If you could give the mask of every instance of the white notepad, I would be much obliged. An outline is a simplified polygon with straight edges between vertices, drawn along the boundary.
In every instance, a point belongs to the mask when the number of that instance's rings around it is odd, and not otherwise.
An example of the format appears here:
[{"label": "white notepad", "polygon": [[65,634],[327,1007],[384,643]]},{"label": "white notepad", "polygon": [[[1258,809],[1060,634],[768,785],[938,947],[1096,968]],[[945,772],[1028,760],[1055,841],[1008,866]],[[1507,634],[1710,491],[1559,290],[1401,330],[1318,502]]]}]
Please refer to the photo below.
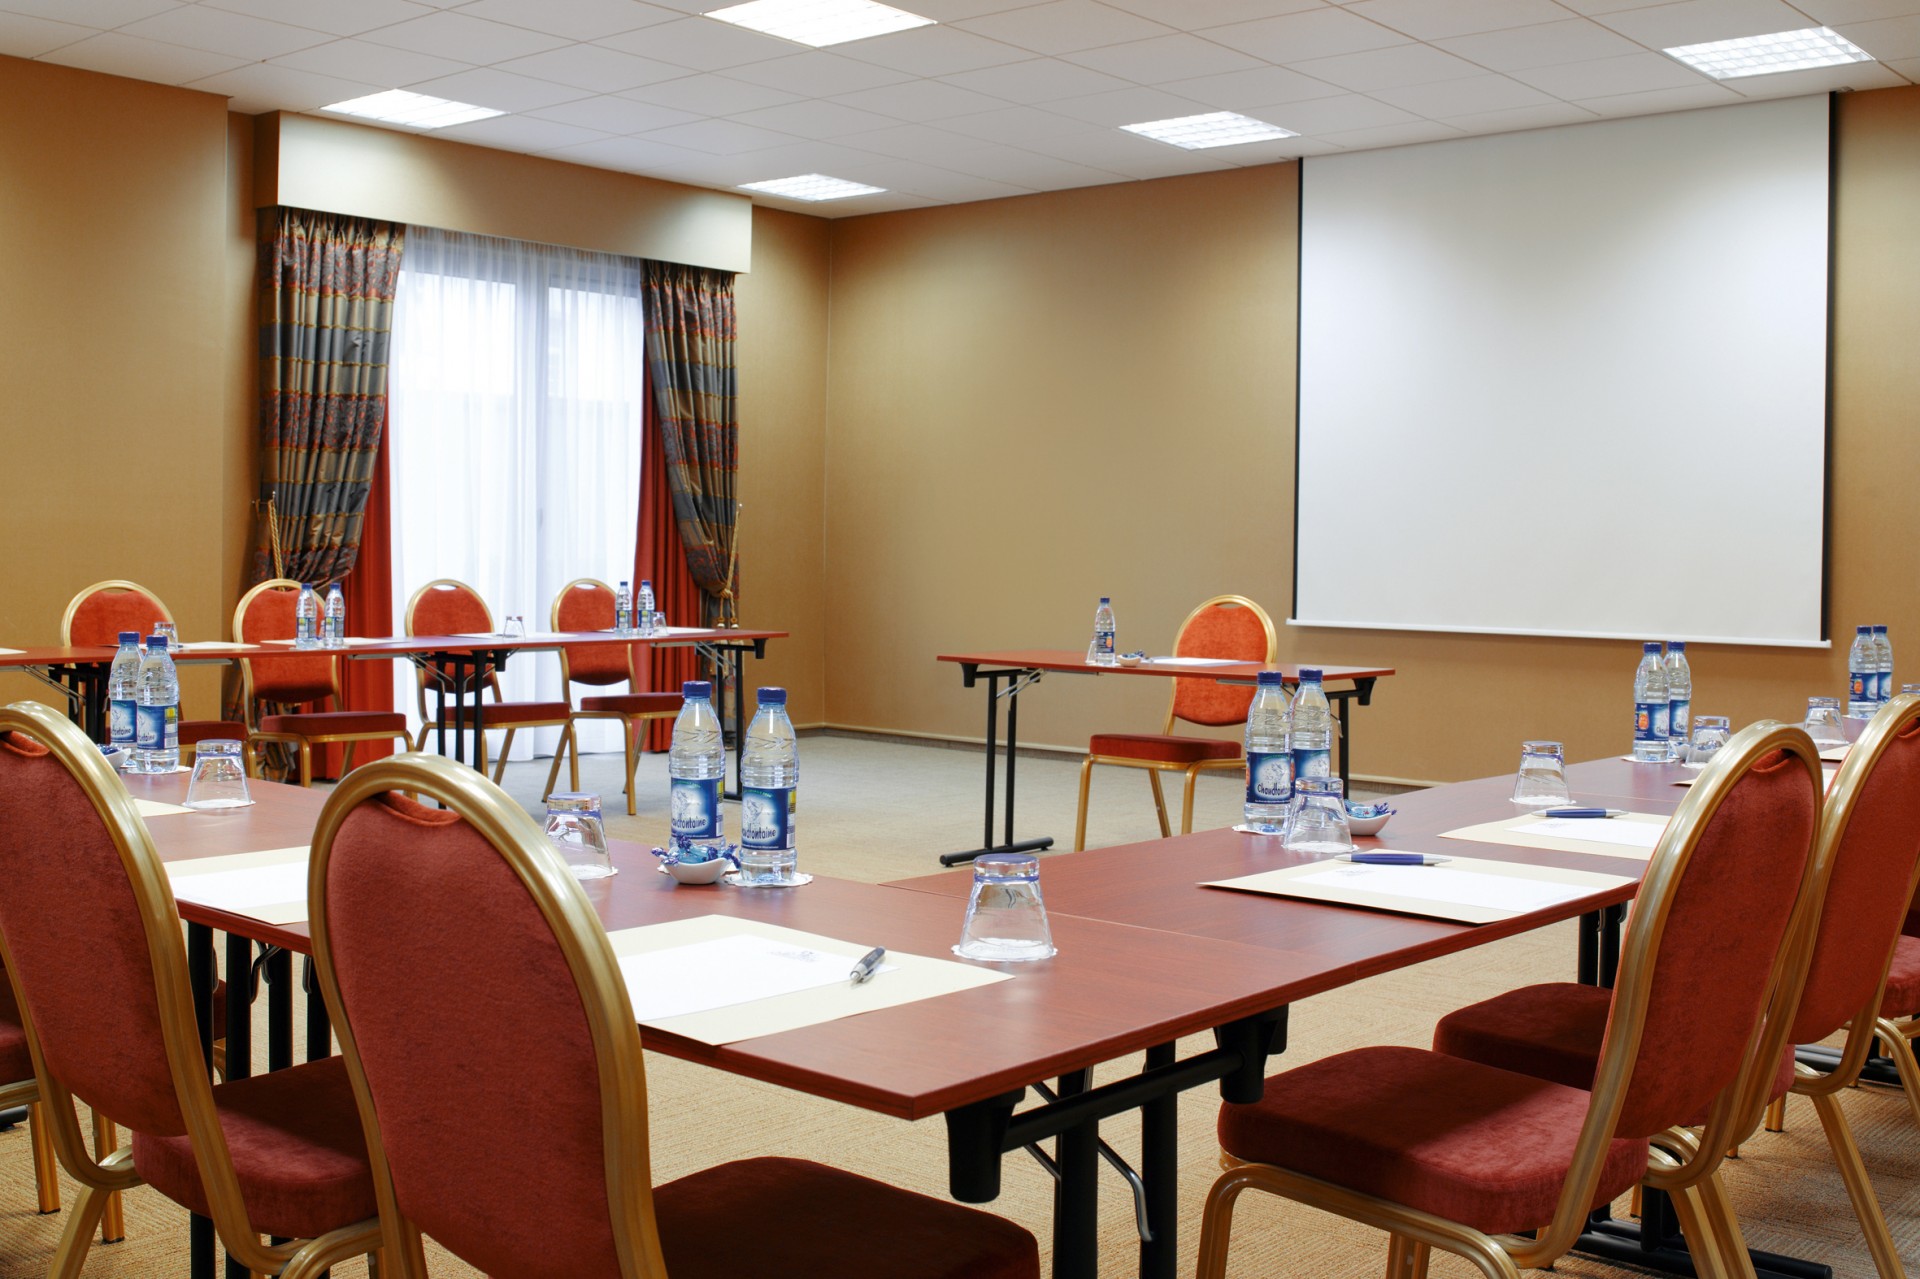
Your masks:
[{"label": "white notepad", "polygon": [[1387,911],[1472,924],[1491,923],[1586,898],[1633,882],[1629,877],[1471,858],[1455,858],[1443,865],[1393,866],[1316,861],[1233,879],[1207,882],[1203,886],[1302,899],[1326,904]]},{"label": "white notepad", "polygon": [[310,850],[305,845],[168,863],[167,870],[176,901],[190,903],[273,924],[300,923],[308,918],[308,877]]},{"label": "white notepad", "polygon": [[1564,839],[1623,846],[1651,851],[1656,848],[1666,826],[1608,818],[1544,818],[1539,820],[1509,827],[1517,835],[1541,835]]}]

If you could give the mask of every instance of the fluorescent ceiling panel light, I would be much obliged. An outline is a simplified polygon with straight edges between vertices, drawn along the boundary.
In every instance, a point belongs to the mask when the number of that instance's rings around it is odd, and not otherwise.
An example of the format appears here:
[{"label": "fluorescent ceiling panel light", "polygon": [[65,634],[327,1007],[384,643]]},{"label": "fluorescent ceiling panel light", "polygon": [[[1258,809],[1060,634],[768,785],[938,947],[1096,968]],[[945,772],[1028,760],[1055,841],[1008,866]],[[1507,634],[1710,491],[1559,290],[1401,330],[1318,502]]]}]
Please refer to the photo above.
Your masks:
[{"label": "fluorescent ceiling panel light", "polygon": [[1217,112],[1120,126],[1125,130],[1185,149],[1204,149],[1299,136],[1296,132],[1262,121],[1230,112]]},{"label": "fluorescent ceiling panel light", "polygon": [[1719,80],[1871,61],[1873,56],[1829,28],[1819,27],[1668,48],[1664,52],[1687,65]]},{"label": "fluorescent ceiling panel light", "polygon": [[399,90],[393,90],[335,103],[321,110],[427,129],[441,128],[506,114],[500,110]]},{"label": "fluorescent ceiling panel light", "polygon": [[780,179],[744,184],[739,188],[805,201],[826,201],[882,192],[886,189],[816,174],[807,174]]},{"label": "fluorescent ceiling panel light", "polygon": [[754,0],[709,12],[705,16],[817,48],[934,24],[936,20],[868,0]]}]

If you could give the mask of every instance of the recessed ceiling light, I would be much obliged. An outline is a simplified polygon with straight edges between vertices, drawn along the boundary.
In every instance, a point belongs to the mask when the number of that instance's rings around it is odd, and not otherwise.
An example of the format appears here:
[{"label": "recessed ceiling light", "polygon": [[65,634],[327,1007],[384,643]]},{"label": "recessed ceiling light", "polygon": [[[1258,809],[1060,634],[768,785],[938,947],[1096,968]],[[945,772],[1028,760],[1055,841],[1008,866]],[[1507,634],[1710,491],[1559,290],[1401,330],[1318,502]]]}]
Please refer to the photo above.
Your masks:
[{"label": "recessed ceiling light", "polygon": [[705,16],[818,48],[932,24],[936,20],[868,0],[754,0],[709,12]]},{"label": "recessed ceiling light", "polygon": [[399,90],[393,90],[331,104],[321,110],[429,129],[446,127],[505,114],[500,110]]},{"label": "recessed ceiling light", "polygon": [[1299,136],[1296,132],[1262,121],[1230,112],[1210,113],[1120,126],[1127,131],[1186,149],[1202,149]]},{"label": "recessed ceiling light", "polygon": [[882,192],[886,189],[816,174],[807,174],[780,179],[744,184],[740,188],[805,201],[826,201]]},{"label": "recessed ceiling light", "polygon": [[1858,46],[1829,28],[1819,27],[1668,48],[1664,52],[1691,67],[1717,79],[1734,78],[1870,61],[1875,59]]}]

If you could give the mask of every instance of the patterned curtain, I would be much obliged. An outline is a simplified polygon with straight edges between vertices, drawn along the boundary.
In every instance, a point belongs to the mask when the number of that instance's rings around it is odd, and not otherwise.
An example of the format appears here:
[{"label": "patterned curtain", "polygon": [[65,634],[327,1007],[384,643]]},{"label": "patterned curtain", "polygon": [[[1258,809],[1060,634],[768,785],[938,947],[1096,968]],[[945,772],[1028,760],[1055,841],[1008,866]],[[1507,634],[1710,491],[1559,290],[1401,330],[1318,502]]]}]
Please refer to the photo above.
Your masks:
[{"label": "patterned curtain", "polygon": [[340,580],[354,567],[361,541],[363,517],[386,414],[390,327],[405,230],[401,225],[288,208],[263,209],[259,240],[261,368],[259,525],[248,579],[254,583],[277,575],[320,584]]},{"label": "patterned curtain", "polygon": [[734,354],[735,316],[732,275],[712,270],[648,261],[645,282],[648,366],[674,513],[684,543],[688,567],[701,592],[702,625],[736,621],[737,569],[735,534],[738,432]]}]

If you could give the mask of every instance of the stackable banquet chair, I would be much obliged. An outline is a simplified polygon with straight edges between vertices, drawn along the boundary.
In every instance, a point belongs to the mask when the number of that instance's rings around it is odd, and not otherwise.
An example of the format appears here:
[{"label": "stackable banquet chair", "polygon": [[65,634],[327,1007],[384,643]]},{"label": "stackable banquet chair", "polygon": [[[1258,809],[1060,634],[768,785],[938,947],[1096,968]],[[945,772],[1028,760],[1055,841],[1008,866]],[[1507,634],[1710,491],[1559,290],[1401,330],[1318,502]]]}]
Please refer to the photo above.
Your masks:
[{"label": "stackable banquet chair", "polygon": [[[390,1257],[407,1273],[424,1276],[421,1233],[496,1279],[559,1274],[574,1279],[719,1279],[781,1275],[889,1279],[1038,1279],[1038,1249],[1032,1235],[1011,1221],[788,1157],[725,1163],[660,1186],[651,1185],[645,1072],[641,1039],[617,959],[586,894],[526,811],[478,773],[433,756],[414,754],[369,764],[331,794],[315,833],[309,890],[315,965],[360,1107]],[[459,990],[411,978],[423,965],[459,976]],[[431,809],[399,792],[445,806]]]},{"label": "stackable banquet chair", "polygon": [[[1782,989],[1782,1006],[1792,1011],[1787,1044],[1816,1043],[1844,1029],[1848,1036],[1837,1067],[1825,1072],[1794,1063],[1790,1049],[1765,1078],[1762,1100],[1782,1105],[1788,1091],[1811,1098],[1881,1279],[1905,1275],[1838,1096],[1857,1081],[1871,1046],[1888,968],[1920,867],[1920,816],[1913,803],[1920,790],[1920,697],[1903,697],[1883,708],[1854,745],[1826,796],[1813,854],[1821,893],[1806,962]],[[1571,982],[1529,986],[1456,1011],[1438,1023],[1435,1050],[1576,1087],[1589,1086],[1606,1029],[1608,991]],[[1760,1116],[1756,1109],[1733,1139],[1744,1140]]]},{"label": "stackable banquet chair", "polygon": [[28,1108],[27,1124],[37,1193],[38,1211],[44,1214],[59,1211],[61,1204],[55,1159],[50,1131],[41,1105],[38,1085],[10,981],[0,971],[0,1082],[0,1095],[0,1109]]},{"label": "stackable banquet chair", "polygon": [[[453,579],[436,579],[419,588],[408,600],[404,621],[406,635],[459,635],[492,633],[496,626],[489,606],[471,586]],[[489,665],[480,673],[494,700],[481,702],[482,728],[506,730],[492,779],[500,782],[517,729],[555,726],[563,729],[556,751],[547,789],[550,794],[561,756],[576,748],[570,704],[566,701],[504,702],[497,672]],[[417,692],[421,729],[412,747],[421,751],[437,724],[427,705],[434,680],[449,677],[447,672],[417,667]],[[485,772],[489,752],[483,730],[477,748],[477,766]]]},{"label": "stackable banquet chair", "polygon": [[[1114,733],[1093,735],[1081,770],[1074,850],[1084,849],[1092,770],[1097,764],[1147,770],[1163,838],[1171,834],[1160,776],[1163,771],[1184,774],[1181,833],[1191,832],[1195,784],[1202,772],[1243,770],[1241,743],[1236,740],[1174,734],[1179,723],[1218,727],[1244,723],[1255,691],[1252,687],[1223,685],[1207,678],[1174,677],[1165,724],[1158,734]],[[1271,618],[1257,603],[1243,596],[1222,594],[1202,603],[1182,622],[1173,647],[1173,656],[1275,662],[1278,639]]]},{"label": "stackable banquet chair", "polygon": [[[164,867],[126,789],[86,736],[47,706],[24,702],[0,709],[0,915],[0,938],[59,1163],[82,1186],[50,1267],[53,1279],[77,1277],[109,1195],[144,1183],[212,1222],[230,1257],[255,1271],[304,1279],[341,1260],[375,1251],[380,1242],[373,1185],[346,1069],[338,1057],[214,1086],[201,1051],[180,921]],[[131,1147],[89,1155],[76,1117],[76,1100],[132,1130]],[[289,1241],[263,1245],[261,1235]]]},{"label": "stackable banquet chair", "polygon": [[[1218,1279],[1225,1271],[1233,1205],[1246,1189],[1263,1190],[1389,1231],[1388,1274],[1395,1279],[1419,1279],[1435,1247],[1464,1257],[1491,1279],[1515,1279],[1521,1269],[1546,1267],[1570,1247],[1593,1210],[1642,1181],[1669,1190],[1703,1275],[1731,1274],[1739,1236],[1718,1175],[1719,1158],[1743,1123],[1757,1118],[1765,1084],[1786,1050],[1787,1017],[1764,1014],[1811,944],[1815,862],[1811,852],[1819,812],[1821,774],[1815,748],[1803,730],[1764,722],[1739,733],[1704,772],[1676,812],[1650,861],[1631,914],[1591,1090],[1439,1052],[1402,1047],[1367,1048],[1338,1054],[1268,1079],[1261,1102],[1222,1106],[1218,1131],[1230,1167],[1209,1193],[1203,1220],[1199,1276]],[[1684,1130],[1707,1113],[1703,1135]]]},{"label": "stackable banquet chair", "polygon": [[[612,719],[622,724],[628,815],[637,813],[634,780],[639,759],[645,750],[645,729],[648,721],[676,717],[683,701],[679,692],[645,692],[634,664],[645,659],[646,648],[629,645],[571,645],[561,648],[562,683],[570,700],[572,683],[604,686],[627,682],[628,692],[581,697],[572,715],[574,720]],[[568,583],[555,598],[550,611],[550,626],[558,632],[585,632],[611,630],[616,621],[615,592],[603,582],[585,577]],[[570,785],[579,788],[577,739],[571,762]],[[560,763],[557,754],[548,779],[548,791],[552,790]]]},{"label": "stackable banquet chair", "polygon": [[[342,771],[350,770],[354,746],[360,741],[397,739],[405,747],[410,740],[404,713],[332,709],[313,713],[294,709],[305,703],[325,702],[337,708],[340,701],[340,656],[336,653],[298,652],[289,647],[287,657],[242,657],[243,705],[256,741],[286,743],[297,751],[299,785],[311,786],[313,745],[338,742],[346,745]],[[233,616],[234,639],[249,644],[292,639],[296,633],[295,611],[301,584],[289,579],[270,579],[250,589],[241,597]]]},{"label": "stackable banquet chair", "polygon": [[[119,633],[130,631],[145,637],[152,633],[157,622],[174,623],[170,610],[153,592],[128,580],[105,580],[82,589],[68,603],[61,619],[61,643],[70,646],[117,646]],[[204,740],[235,739],[243,744],[243,759],[250,774],[257,775],[248,727],[244,722],[219,720],[183,721],[178,724],[178,741],[184,753],[190,751]]]}]

